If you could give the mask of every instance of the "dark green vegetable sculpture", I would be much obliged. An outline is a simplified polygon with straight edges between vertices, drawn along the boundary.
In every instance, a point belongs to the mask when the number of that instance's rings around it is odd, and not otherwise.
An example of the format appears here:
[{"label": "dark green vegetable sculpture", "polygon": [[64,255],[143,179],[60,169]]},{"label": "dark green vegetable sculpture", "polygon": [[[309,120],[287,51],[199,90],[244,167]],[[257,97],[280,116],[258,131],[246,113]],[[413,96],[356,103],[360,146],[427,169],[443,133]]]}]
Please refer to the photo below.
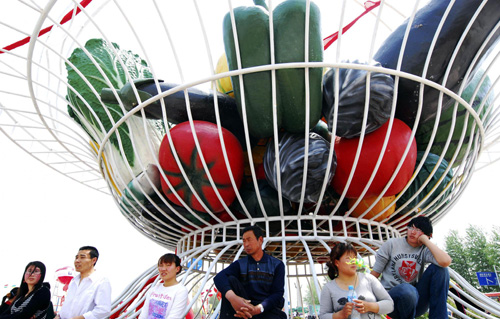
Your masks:
[{"label": "dark green vegetable sculpture", "polygon": [[[277,191],[272,187],[269,184],[266,180],[262,179],[258,181],[258,190],[267,216],[280,216],[280,209],[278,195]],[[263,217],[264,215],[261,209],[253,183],[244,183],[240,190],[240,195],[245,206],[250,215],[254,218]],[[283,198],[282,204],[283,204],[284,215],[290,215],[294,214],[291,202]],[[236,210],[242,213],[245,212],[239,201],[235,201],[233,205]]]},{"label": "dark green vegetable sculpture", "polygon": [[[270,45],[269,14],[263,6],[252,6],[234,8],[234,17],[235,21],[242,68],[247,68],[271,64]],[[305,62],[305,36],[306,0],[288,0],[278,5],[273,11],[275,63]],[[278,127],[294,133],[304,133],[306,126],[306,92],[305,71],[302,67],[276,70],[277,116]],[[258,138],[269,137],[273,135],[273,113],[271,71],[261,71],[243,75],[245,103],[247,121],[251,135]],[[310,2],[308,60],[321,62],[323,58],[323,48],[320,27],[320,10],[314,3]],[[322,68],[310,68],[309,73],[310,105],[309,129],[313,127],[321,117],[321,104]],[[236,48],[232,25],[231,14],[227,13],[223,22],[223,34],[225,50],[230,71],[238,69]],[[231,78],[240,115],[243,119],[242,94],[238,75]]]},{"label": "dark green vegetable sculpture", "polygon": [[[351,138],[360,136],[362,128],[366,97],[367,71],[356,69],[343,68],[339,70],[339,81],[338,85],[339,91],[338,114],[337,124],[335,135],[340,137]],[[390,117],[393,100],[394,80],[390,75],[378,72],[372,72],[370,75],[370,92],[365,135],[372,132],[383,125]],[[332,132],[334,116],[335,92],[335,73],[336,69],[331,69],[325,75],[323,81],[323,116],[327,119],[329,132]],[[363,64],[357,61],[351,62],[357,64]],[[381,66],[378,62],[374,66]]]},{"label": "dark green vegetable sculpture", "polygon": [[[445,154],[444,159],[450,163],[459,147],[458,153],[452,165],[454,167],[460,165],[467,154],[468,145],[477,133],[478,127],[473,118],[464,106],[459,104],[456,110],[456,114],[453,106],[441,112],[437,130],[429,152],[441,155],[443,152],[448,138],[451,133],[451,139]],[[469,102],[472,107],[483,121],[490,112],[490,108],[494,104],[493,97],[494,92],[490,92],[492,84],[490,79],[487,76],[482,83],[479,82],[485,70],[481,70],[466,87],[461,96],[465,101]],[[419,126],[415,136],[417,143],[417,149],[424,151],[429,144],[435,121],[429,121]],[[460,147],[459,146],[460,139],[464,130],[466,131]],[[480,84],[480,88],[472,101],[471,100],[476,89]],[[453,130],[452,129],[452,120],[455,115],[456,117]],[[473,151],[472,145],[468,152]]]},{"label": "dark green vegetable sculpture", "polygon": [[[405,203],[415,194],[419,192],[417,196],[404,208],[400,214],[405,213],[417,206],[422,209],[428,205],[442,193],[453,177],[452,171],[450,169],[438,185],[438,180],[442,177],[448,166],[448,162],[443,159],[439,165],[435,173],[431,177],[428,183],[419,191],[420,187],[422,187],[432,172],[439,160],[439,156],[435,154],[429,153],[424,160],[424,164],[409,187],[401,197],[397,200],[397,207],[401,206]],[[453,188],[452,185],[440,199],[433,205],[436,206],[443,201]],[[423,158],[424,152],[417,152],[417,162],[416,167],[418,167]],[[423,202],[418,205],[422,200]],[[428,197],[424,200],[427,195]]]},{"label": "dark green vegetable sculpture", "polygon": [[[303,176],[304,172],[305,146],[305,139],[304,135],[298,134],[285,133],[279,138],[280,173],[282,196],[293,202],[299,202],[301,197]],[[304,202],[309,203],[316,203],[319,199],[323,183],[326,175],[329,183],[334,175],[337,163],[335,153],[327,176],[328,159],[330,148],[330,143],[316,133],[309,133],[309,146],[307,174]],[[274,140],[268,144],[263,160],[266,178],[270,185],[278,189]]]}]

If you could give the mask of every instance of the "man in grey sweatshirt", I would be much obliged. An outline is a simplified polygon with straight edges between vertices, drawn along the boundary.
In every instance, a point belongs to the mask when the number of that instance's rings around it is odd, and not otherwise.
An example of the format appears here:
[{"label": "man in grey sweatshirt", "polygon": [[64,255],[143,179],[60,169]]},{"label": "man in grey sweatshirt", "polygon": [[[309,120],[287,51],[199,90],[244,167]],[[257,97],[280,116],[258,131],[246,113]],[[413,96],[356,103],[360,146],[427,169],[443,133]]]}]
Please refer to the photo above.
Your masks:
[{"label": "man in grey sweatshirt", "polygon": [[[436,245],[430,241],[432,234],[432,223],[428,217],[418,216],[408,223],[407,237],[395,238],[391,239],[384,243],[377,252],[376,261],[371,274],[378,278],[382,274],[381,283],[394,301],[394,311],[387,315],[394,319],[412,319],[421,315],[429,310],[429,317],[435,319],[448,319],[446,303],[449,285],[449,275],[447,267],[451,264],[451,257]],[[426,264],[430,264],[425,270]]]}]

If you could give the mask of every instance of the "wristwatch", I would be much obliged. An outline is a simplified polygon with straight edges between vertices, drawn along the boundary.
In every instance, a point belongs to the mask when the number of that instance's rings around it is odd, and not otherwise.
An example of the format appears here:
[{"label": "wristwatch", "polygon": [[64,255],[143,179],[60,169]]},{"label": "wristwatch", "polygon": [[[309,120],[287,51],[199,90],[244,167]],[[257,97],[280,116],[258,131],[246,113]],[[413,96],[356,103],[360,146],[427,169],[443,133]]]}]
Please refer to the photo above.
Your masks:
[{"label": "wristwatch", "polygon": [[259,307],[261,313],[265,312],[264,311],[264,307],[260,304],[256,305]]}]

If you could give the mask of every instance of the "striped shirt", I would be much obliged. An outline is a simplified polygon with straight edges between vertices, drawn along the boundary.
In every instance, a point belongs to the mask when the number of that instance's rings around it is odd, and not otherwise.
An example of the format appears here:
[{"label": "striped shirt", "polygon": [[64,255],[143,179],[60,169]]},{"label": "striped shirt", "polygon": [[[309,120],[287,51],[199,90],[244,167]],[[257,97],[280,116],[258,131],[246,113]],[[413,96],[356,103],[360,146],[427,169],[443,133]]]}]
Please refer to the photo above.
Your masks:
[{"label": "striped shirt", "polygon": [[50,290],[46,287],[42,286],[37,290],[33,292],[26,297],[24,296],[20,298],[15,300],[10,310],[10,314],[3,314],[0,318],[3,319],[21,319],[26,318],[41,319],[45,319],[47,314],[47,309],[50,304]]}]

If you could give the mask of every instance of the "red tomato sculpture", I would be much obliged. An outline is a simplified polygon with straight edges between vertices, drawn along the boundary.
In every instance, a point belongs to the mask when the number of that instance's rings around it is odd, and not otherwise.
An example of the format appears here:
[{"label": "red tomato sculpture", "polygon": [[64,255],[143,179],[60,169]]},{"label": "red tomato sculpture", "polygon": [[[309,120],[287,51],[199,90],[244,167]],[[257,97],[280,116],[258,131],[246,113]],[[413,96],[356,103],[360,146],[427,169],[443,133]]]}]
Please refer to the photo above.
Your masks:
[{"label": "red tomato sculpture", "polygon": [[[403,122],[395,118],[393,124],[388,143],[384,156],[373,181],[364,197],[378,196],[389,181],[396,169],[410,140],[411,134],[411,129]],[[366,135],[363,144],[360,157],[358,161],[354,175],[346,194],[346,198],[358,198],[366,186],[372,174],[380,154],[389,125],[389,121],[375,131]],[[341,194],[346,186],[354,161],[359,141],[359,138],[345,139],[347,138],[341,138],[336,141],[335,150],[337,157],[337,169],[332,181],[332,185],[336,192]],[[417,150],[415,138],[411,140],[411,146],[407,155],[396,177],[384,195],[389,196],[399,193],[404,187],[412,176],[416,162]]]},{"label": "red tomato sculpture", "polygon": [[[189,122],[183,122],[171,129],[170,133],[175,149],[185,173],[196,192],[206,206],[213,212],[219,212],[225,209],[212,187],[202,164],[201,158],[195,143]],[[221,143],[216,124],[203,121],[193,121],[201,151],[213,180],[222,199],[226,205],[230,205],[236,197],[229,175],[223,155]],[[172,152],[168,138],[165,136],[161,144],[159,152],[159,162],[168,180],[185,203],[194,210],[202,212],[206,211],[192,192],[183,176]],[[230,166],[236,185],[240,187],[243,177],[244,165],[242,148],[236,137],[226,129],[222,128],[222,135]],[[163,178],[161,182],[163,192],[169,200],[178,205],[182,205]]]}]

